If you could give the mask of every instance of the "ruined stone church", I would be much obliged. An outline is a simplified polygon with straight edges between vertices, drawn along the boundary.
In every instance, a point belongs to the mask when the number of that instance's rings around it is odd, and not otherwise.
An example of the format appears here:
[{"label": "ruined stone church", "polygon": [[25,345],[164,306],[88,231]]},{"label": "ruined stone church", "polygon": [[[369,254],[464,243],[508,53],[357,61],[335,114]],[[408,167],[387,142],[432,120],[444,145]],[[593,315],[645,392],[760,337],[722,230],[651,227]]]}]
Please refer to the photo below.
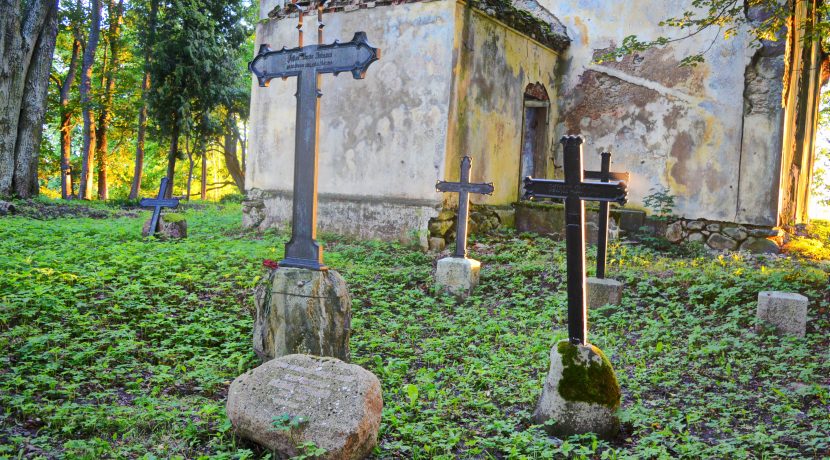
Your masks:
[{"label": "ruined stone church", "polygon": [[[716,37],[718,29],[615,61],[599,63],[597,59],[633,33],[645,40],[676,33],[657,24],[687,7],[688,2],[629,0],[615,2],[531,0],[409,1],[330,0],[325,6],[325,42],[349,40],[356,31],[365,31],[371,45],[382,49],[382,57],[361,81],[346,75],[322,77],[319,143],[319,229],[357,236],[425,242],[442,210],[455,207],[451,197],[435,191],[436,180],[457,180],[459,160],[467,154],[473,158],[472,181],[495,183],[494,195],[473,197],[474,203],[494,210],[501,224],[508,224],[522,193],[522,177],[561,177],[562,155],[558,140],[564,134],[581,134],[585,139],[585,161],[587,169],[599,169],[600,151],[612,152],[612,170],[630,172],[628,209],[643,209],[643,198],[663,188],[676,198],[673,214],[689,220],[741,224],[749,229],[796,223],[806,220],[812,168],[823,55],[819,45],[803,40],[801,27],[793,25],[777,41],[757,42],[745,30],[729,40]],[[291,217],[296,82],[273,80],[268,88],[253,85],[244,223],[250,227],[283,227]],[[276,48],[297,46],[296,15],[277,0],[262,0],[256,42]],[[815,1],[797,0],[792,24],[797,24],[815,14]],[[708,48],[703,64],[688,68],[677,65],[686,56]],[[305,18],[307,30],[316,31],[316,16]],[[307,33],[306,45],[317,36]]]}]

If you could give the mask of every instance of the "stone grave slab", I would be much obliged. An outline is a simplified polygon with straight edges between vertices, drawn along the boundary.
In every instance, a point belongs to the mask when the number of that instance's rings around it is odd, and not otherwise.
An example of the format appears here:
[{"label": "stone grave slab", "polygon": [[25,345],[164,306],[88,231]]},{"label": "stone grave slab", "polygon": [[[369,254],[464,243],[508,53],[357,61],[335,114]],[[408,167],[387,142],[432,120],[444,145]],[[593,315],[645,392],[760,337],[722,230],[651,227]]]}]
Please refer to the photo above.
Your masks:
[{"label": "stone grave slab", "polygon": [[[277,358],[239,376],[230,385],[226,408],[228,416],[238,434],[276,452],[279,458],[293,457],[302,453],[297,447],[304,443],[313,442],[315,446],[327,450],[319,459],[361,459],[369,455],[376,444],[383,406],[381,384],[375,375],[359,366],[345,363],[336,359],[297,354]],[[274,428],[275,419],[297,421],[296,426],[289,429]]]}]

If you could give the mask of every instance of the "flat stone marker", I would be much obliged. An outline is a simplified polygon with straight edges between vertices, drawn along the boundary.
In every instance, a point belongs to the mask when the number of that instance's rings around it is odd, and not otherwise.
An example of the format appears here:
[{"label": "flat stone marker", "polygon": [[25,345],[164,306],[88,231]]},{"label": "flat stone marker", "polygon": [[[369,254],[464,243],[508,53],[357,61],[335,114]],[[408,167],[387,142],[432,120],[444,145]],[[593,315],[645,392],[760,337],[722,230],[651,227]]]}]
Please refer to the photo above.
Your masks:
[{"label": "flat stone marker", "polygon": [[623,287],[622,283],[613,279],[589,277],[587,280],[587,307],[589,311],[608,305],[613,305],[617,306],[621,304]]},{"label": "flat stone marker", "polygon": [[[761,291],[758,296],[756,317],[782,332],[800,337],[804,337],[806,333],[807,314],[809,302],[808,298],[800,294],[774,291]],[[755,329],[761,329],[760,325]]]},{"label": "flat stone marker", "polygon": [[474,288],[478,285],[480,277],[480,269],[481,265],[478,260],[467,258],[447,257],[437,262],[436,275],[436,285],[442,290],[459,297],[464,297],[469,296]]},{"label": "flat stone marker", "polygon": [[[295,457],[301,453],[297,448],[300,444],[311,442],[327,451],[319,459],[362,459],[371,453],[377,441],[383,406],[381,384],[375,375],[359,366],[345,363],[337,359],[300,355],[289,355],[269,361],[237,377],[230,386],[226,410],[236,432],[242,436],[276,452],[279,458]],[[273,424],[276,417],[301,421],[298,427],[288,430],[276,430]]]},{"label": "flat stone marker", "polygon": [[254,350],[258,357],[264,361],[291,354],[307,354],[332,357],[348,362],[350,358],[349,344],[351,312],[351,298],[343,277],[333,270],[319,271],[281,267],[272,271],[270,277],[259,284],[255,292],[256,315],[253,334]]}]

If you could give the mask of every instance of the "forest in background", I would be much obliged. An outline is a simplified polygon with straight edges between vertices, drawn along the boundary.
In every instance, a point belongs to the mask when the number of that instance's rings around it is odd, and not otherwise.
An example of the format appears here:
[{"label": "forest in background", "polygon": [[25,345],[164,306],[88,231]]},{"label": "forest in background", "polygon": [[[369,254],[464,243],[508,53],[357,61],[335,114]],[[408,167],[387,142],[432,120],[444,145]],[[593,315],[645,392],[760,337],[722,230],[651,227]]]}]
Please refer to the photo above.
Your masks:
[{"label": "forest in background", "polygon": [[73,0],[61,2],[58,12],[58,30],[50,78],[38,170],[40,193],[54,198],[129,199],[156,194],[161,177],[172,176],[173,195],[212,200],[229,193],[243,193],[247,143],[246,130],[251,83],[246,64],[252,58],[254,30],[258,5],[248,0]]}]

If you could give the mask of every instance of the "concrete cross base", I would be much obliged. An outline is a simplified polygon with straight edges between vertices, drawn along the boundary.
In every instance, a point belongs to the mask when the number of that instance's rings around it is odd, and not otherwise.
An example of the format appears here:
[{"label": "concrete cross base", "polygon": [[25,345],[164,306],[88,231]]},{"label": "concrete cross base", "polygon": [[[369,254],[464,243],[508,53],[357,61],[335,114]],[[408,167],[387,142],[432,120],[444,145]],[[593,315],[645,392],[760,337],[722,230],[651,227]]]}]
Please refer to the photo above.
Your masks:
[{"label": "concrete cross base", "polygon": [[452,257],[448,257],[438,261],[435,278],[438,289],[460,297],[468,297],[479,281],[480,262],[476,260],[468,258]]},{"label": "concrete cross base", "polygon": [[611,439],[617,436],[620,426],[619,420],[615,413],[620,404],[621,391],[612,366],[602,351],[592,345],[582,346],[563,341],[551,348],[551,363],[541,396],[533,415],[534,421],[539,424],[545,424],[545,429],[549,434],[560,437],[576,434],[594,433],[604,439]]},{"label": "concrete cross base", "polygon": [[307,354],[316,356],[337,358],[346,362],[350,360],[349,344],[351,313],[351,298],[344,280],[335,270],[317,271],[305,269],[282,267],[272,271],[269,277],[260,282],[255,291],[256,314],[253,333],[254,351],[262,361],[293,354]]},{"label": "concrete cross base", "polygon": [[770,325],[782,332],[800,337],[804,337],[806,333],[807,314],[809,301],[807,297],[799,294],[773,291],[764,291],[759,293],[756,314],[757,318]]},{"label": "concrete cross base", "polygon": [[617,306],[621,304],[623,286],[621,282],[611,279],[602,279],[591,277],[587,279],[587,306],[590,311],[597,309],[606,305],[612,305]]}]

